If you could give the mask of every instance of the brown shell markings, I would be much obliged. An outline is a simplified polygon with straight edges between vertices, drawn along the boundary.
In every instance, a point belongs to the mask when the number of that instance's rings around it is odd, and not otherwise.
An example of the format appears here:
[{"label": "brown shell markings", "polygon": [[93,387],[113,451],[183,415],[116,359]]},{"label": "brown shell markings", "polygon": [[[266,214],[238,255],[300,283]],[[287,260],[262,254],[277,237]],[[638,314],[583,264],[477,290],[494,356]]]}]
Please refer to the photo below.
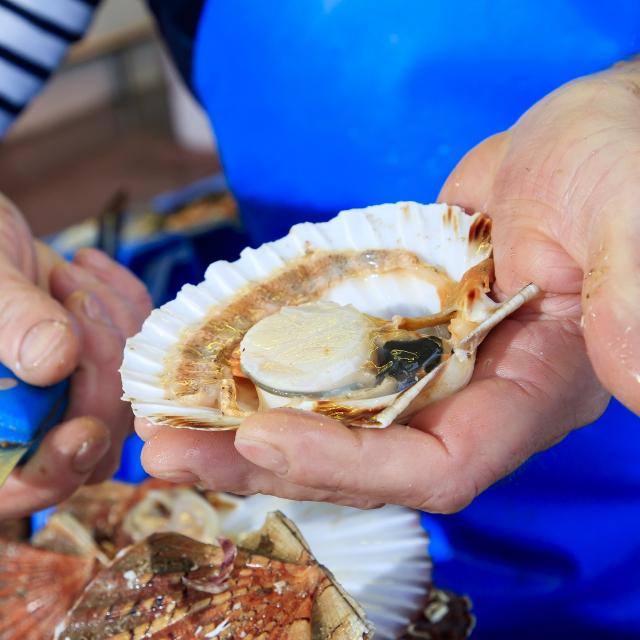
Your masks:
[{"label": "brown shell markings", "polygon": [[[322,567],[324,577],[318,591],[312,612],[312,620],[313,640],[365,640],[373,637],[373,630],[366,618],[365,612],[355,599],[345,592],[328,569]],[[305,540],[295,524],[280,512],[269,513],[261,530],[243,538],[243,546],[257,553],[261,552],[283,561],[304,564],[316,562]]]},{"label": "brown shell markings", "polygon": [[[152,640],[173,640],[181,638],[222,638],[312,640],[350,640],[370,638],[370,631],[365,622],[339,591],[327,572],[318,565],[281,514],[271,514],[257,538],[264,551],[241,547],[228,566],[228,540],[222,548],[203,544],[174,533],[155,534],[143,542],[127,549],[92,581],[67,617],[57,636],[70,640],[143,637]],[[329,619],[334,621],[330,629],[326,623]]]},{"label": "brown shell markings", "polygon": [[[34,546],[56,552],[77,555],[93,553],[104,564],[122,548],[132,543],[131,537],[123,530],[122,524],[127,513],[134,507],[152,490],[174,489],[179,485],[156,479],[147,479],[139,485],[110,481],[95,485],[82,487],[68,499],[58,506],[57,510],[49,519],[45,527],[35,534],[31,541]],[[88,548],[91,543],[95,549]]]},{"label": "brown shell markings", "polygon": [[[232,572],[218,594],[207,593],[192,586],[218,572],[221,561],[221,550],[175,534],[155,534],[145,541],[131,548],[89,586],[67,619],[61,636],[70,640],[143,637],[153,640],[205,637],[220,628],[219,637],[259,637],[285,638],[289,637],[310,638],[310,623],[312,600],[321,578],[320,570],[315,566],[288,565],[262,556],[239,552]],[[300,633],[289,634],[291,628],[300,629]]]},{"label": "brown shell markings", "polygon": [[138,486],[114,481],[109,481],[100,484],[82,487],[58,507],[58,511],[70,514],[89,530],[99,544],[104,540],[111,540],[115,529],[138,493],[148,489],[149,483],[145,482]]},{"label": "brown shell markings", "polygon": [[[123,399],[131,402],[135,414],[157,424],[181,428],[223,430],[236,429],[248,415],[271,408],[291,407],[336,417],[348,426],[384,428],[399,420],[408,421],[424,398],[453,394],[468,382],[480,341],[505,317],[502,306],[513,311],[530,299],[533,291],[517,292],[517,303],[495,303],[488,295],[493,279],[490,236],[491,220],[480,212],[468,214],[458,206],[401,202],[341,212],[326,223],[296,225],[286,237],[254,249],[245,249],[236,262],[217,261],[209,267],[202,283],[185,286],[174,300],[153,311],[138,334],[127,341],[122,365]],[[271,324],[277,333],[281,308],[309,304],[309,321],[318,321],[315,303],[355,306],[373,326],[381,327],[371,332],[381,339],[394,331],[436,336],[443,341],[439,362],[449,372],[433,385],[428,373],[417,373],[415,382],[393,386],[393,375],[371,376],[378,363],[375,356],[366,364],[366,348],[361,347],[363,376],[356,369],[349,385],[331,388],[331,380],[322,382],[323,390],[302,386],[287,387],[286,372],[275,386],[259,378],[253,364],[270,354],[263,352],[239,348],[248,331],[270,316],[277,315]],[[465,366],[451,366],[450,353],[462,358],[468,352]],[[296,343],[286,344],[294,376]],[[324,367],[323,354],[318,350],[316,366]],[[309,393],[296,393],[293,388],[306,389]],[[473,333],[474,343],[463,340]],[[332,356],[326,351],[326,366]]]}]

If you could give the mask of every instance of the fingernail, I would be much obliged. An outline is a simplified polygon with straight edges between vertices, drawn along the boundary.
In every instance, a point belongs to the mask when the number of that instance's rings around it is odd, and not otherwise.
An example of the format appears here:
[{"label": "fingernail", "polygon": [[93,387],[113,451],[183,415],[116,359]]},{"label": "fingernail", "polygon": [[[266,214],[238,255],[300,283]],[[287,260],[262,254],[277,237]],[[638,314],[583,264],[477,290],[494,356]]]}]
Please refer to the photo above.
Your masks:
[{"label": "fingernail", "polygon": [[106,308],[94,294],[90,293],[85,293],[82,302],[83,310],[86,316],[91,320],[111,327],[114,326],[110,316]]},{"label": "fingernail", "polygon": [[19,351],[19,363],[21,367],[27,370],[32,370],[40,366],[60,350],[71,331],[70,326],[64,322],[53,320],[44,320],[31,328],[23,338]]},{"label": "fingernail", "polygon": [[289,466],[288,462],[285,456],[281,451],[269,444],[262,441],[242,438],[236,438],[235,443],[235,447],[242,456],[257,465],[273,472],[278,475],[284,475],[288,472]]},{"label": "fingernail", "polygon": [[92,471],[98,464],[109,450],[110,442],[108,438],[92,438],[84,441],[78,449],[72,461],[72,468],[78,474],[84,475]]},{"label": "fingernail", "polygon": [[153,475],[157,478],[163,480],[174,483],[194,483],[199,482],[199,478],[191,472],[185,471],[174,471],[165,473],[161,472],[159,473],[154,471]]}]

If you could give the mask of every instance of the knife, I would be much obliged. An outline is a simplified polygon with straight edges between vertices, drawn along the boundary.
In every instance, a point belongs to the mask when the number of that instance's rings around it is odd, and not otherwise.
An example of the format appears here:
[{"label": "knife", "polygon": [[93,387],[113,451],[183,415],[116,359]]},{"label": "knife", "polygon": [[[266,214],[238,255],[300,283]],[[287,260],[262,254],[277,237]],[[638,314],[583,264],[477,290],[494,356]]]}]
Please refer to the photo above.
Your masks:
[{"label": "knife", "polygon": [[69,395],[69,379],[48,387],[36,387],[23,382],[8,368],[0,363],[0,486],[2,486],[11,472],[21,461],[25,461],[37,446],[39,442],[50,429],[61,421],[68,405]]}]

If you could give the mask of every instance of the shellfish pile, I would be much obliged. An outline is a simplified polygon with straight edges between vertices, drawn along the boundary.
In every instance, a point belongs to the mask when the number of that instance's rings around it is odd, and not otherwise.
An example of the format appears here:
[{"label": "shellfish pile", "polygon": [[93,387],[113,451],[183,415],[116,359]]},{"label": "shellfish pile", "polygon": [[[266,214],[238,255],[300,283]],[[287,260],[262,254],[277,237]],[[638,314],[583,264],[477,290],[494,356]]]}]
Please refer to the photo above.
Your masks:
[{"label": "shellfish pile", "polygon": [[[36,535],[32,545],[0,541],[0,639],[5,640],[43,640],[53,637],[68,640],[144,637],[153,640],[205,638],[245,638],[363,640],[372,637],[372,629],[359,605],[349,597],[326,569],[318,564],[295,525],[280,512],[269,513],[262,527],[238,544],[220,536],[212,543],[202,542],[175,532],[154,533],[131,545],[119,548],[118,540],[128,540],[142,528],[150,529],[158,525],[158,517],[147,518],[151,503],[169,505],[166,523],[180,524],[175,518],[184,508],[184,496],[176,496],[175,489],[161,489],[156,481],[138,489],[113,483],[106,484],[99,507],[87,512],[81,509],[91,495],[91,489],[60,510],[43,531]],[[132,532],[126,516],[131,514],[110,499],[119,493],[135,506],[147,500],[147,508],[136,516],[137,528]],[[199,493],[182,486],[181,492]],[[73,514],[84,513],[79,521]]]},{"label": "shellfish pile", "polygon": [[279,407],[292,407],[331,416],[350,426],[385,428],[393,422],[405,423],[425,405],[455,392],[469,382],[479,344],[495,325],[538,293],[536,285],[529,285],[505,302],[497,303],[489,297],[493,274],[490,218],[478,212],[470,216],[458,207],[436,204],[399,203],[343,212],[328,223],[296,225],[286,237],[255,249],[245,249],[236,263],[218,262],[210,266],[202,284],[185,286],[175,300],[152,312],[139,334],[128,341],[121,370],[125,399],[131,402],[135,414],[160,425],[204,429],[234,429],[253,412]]},{"label": "shellfish pile", "polygon": [[[465,638],[473,625],[467,601],[451,594],[446,602],[430,582],[430,563],[425,552],[427,539],[419,524],[419,514],[394,505],[374,512],[329,505],[288,501],[261,496],[244,499],[151,480],[137,487],[115,482],[84,488],[60,507],[29,544],[0,539],[0,640],[43,640],[57,638],[175,638],[326,638],[332,640],[367,638],[373,634],[382,640],[405,637]],[[304,527],[304,537],[289,518],[277,510],[281,507]]]}]

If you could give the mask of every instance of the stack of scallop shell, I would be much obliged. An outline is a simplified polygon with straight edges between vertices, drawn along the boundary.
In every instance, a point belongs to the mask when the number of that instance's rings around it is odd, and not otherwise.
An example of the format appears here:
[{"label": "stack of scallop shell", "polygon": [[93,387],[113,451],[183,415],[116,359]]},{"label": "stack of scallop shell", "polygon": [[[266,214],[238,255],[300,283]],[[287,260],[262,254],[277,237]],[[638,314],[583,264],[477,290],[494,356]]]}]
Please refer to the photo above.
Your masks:
[{"label": "stack of scallop shell", "polygon": [[350,639],[369,638],[395,640],[407,632],[423,638],[426,630],[453,640],[465,639],[472,621],[467,602],[450,593],[445,597],[431,583],[431,564],[426,550],[428,541],[417,512],[391,505],[371,512],[333,505],[290,501],[262,496],[243,499],[150,479],[138,487],[114,482],[84,488],[62,506],[28,544],[0,540],[0,640],[45,640],[49,638],[80,638],[135,637],[161,639],[260,637]]}]

